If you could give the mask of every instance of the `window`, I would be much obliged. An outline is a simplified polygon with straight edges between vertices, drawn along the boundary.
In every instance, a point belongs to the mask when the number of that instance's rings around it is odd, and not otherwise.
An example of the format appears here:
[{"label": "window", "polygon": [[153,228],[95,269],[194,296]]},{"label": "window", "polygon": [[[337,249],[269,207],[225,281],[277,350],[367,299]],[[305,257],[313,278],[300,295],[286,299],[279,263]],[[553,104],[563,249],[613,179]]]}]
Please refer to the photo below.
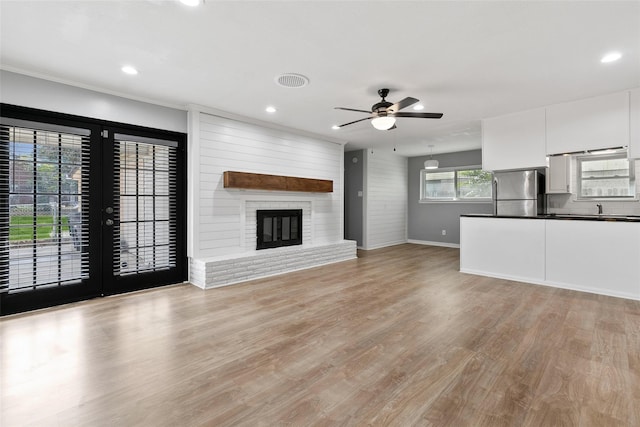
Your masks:
[{"label": "window", "polygon": [[614,153],[616,154],[581,156],[577,158],[577,170],[578,198],[582,199],[603,198],[635,198],[635,184],[634,163],[630,163],[626,156],[626,153]]},{"label": "window", "polygon": [[460,200],[469,201],[486,201],[492,199],[492,176],[491,172],[484,171],[478,167],[469,169],[454,169],[433,171],[425,169],[421,170],[421,201],[456,201]]}]

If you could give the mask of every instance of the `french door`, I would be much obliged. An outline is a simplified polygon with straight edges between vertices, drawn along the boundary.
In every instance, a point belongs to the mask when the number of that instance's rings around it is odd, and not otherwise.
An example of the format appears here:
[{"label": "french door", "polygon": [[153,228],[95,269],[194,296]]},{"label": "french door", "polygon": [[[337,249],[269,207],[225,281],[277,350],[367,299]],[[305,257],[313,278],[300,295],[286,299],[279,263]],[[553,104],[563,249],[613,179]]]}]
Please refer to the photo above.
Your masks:
[{"label": "french door", "polygon": [[128,126],[10,106],[2,105],[0,135],[0,314],[7,314],[105,295],[126,292],[186,280],[185,231],[185,136],[181,134]]},{"label": "french door", "polygon": [[106,264],[103,269],[103,288],[105,294],[121,293],[186,280],[185,209],[186,203],[183,173],[182,138],[168,138],[162,135],[155,135],[147,131],[111,127],[103,130],[104,143],[103,148],[103,239],[102,256]]}]

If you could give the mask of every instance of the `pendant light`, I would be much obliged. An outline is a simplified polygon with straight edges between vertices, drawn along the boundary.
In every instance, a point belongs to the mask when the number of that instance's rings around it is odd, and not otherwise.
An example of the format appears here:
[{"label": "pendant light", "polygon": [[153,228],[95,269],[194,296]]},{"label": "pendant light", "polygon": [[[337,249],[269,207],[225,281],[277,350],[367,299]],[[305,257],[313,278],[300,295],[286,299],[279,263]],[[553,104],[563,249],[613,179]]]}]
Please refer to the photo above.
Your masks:
[{"label": "pendant light", "polygon": [[429,145],[430,149],[431,157],[430,159],[425,161],[424,164],[424,168],[427,169],[437,169],[439,166],[439,161],[435,159],[433,159],[432,153],[433,149],[433,145]]}]

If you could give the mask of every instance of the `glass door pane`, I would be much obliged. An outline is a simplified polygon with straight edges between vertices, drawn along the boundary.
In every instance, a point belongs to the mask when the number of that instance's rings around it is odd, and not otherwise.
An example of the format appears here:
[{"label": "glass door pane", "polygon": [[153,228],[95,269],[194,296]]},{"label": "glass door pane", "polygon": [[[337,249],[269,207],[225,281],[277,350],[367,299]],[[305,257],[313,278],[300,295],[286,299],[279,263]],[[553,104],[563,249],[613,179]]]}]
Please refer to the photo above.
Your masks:
[{"label": "glass door pane", "polygon": [[172,195],[176,189],[176,147],[122,140],[116,142],[115,202],[114,206],[116,214],[119,218],[119,227],[114,230],[114,271],[116,275],[125,275],[148,271],[154,271],[176,267],[176,242],[175,217],[170,209],[175,207],[175,199]]},{"label": "glass door pane", "polygon": [[88,277],[88,249],[88,232],[82,230],[83,216],[86,216],[87,202],[82,193],[82,185],[88,186],[88,175],[83,164],[83,151],[88,151],[88,138],[78,135],[13,127],[7,129],[9,140],[9,293],[51,286],[63,286],[75,283]]},{"label": "glass door pane", "polygon": [[183,203],[179,197],[185,193],[179,189],[179,149],[177,141],[158,139],[140,135],[132,135],[114,132],[112,146],[113,175],[108,192],[109,199],[104,204],[113,208],[113,213],[105,218],[114,220],[110,238],[111,245],[104,253],[111,252],[111,277],[106,285],[113,293],[127,291],[167,283],[166,279],[176,281],[174,274],[180,274],[180,280],[184,280],[179,231],[181,224],[179,208]]}]

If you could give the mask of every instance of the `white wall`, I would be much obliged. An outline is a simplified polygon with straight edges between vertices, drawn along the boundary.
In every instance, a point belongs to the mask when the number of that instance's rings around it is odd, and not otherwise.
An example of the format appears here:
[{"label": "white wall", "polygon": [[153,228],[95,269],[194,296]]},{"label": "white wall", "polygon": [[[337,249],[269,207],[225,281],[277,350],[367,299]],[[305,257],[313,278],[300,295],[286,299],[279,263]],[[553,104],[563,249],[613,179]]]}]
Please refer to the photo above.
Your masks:
[{"label": "white wall", "polygon": [[0,69],[0,102],[15,105],[104,120],[184,133],[187,133],[187,115],[186,108],[183,110],[161,106],[55,82],[6,71]]},{"label": "white wall", "polygon": [[[303,241],[303,245],[321,245],[343,241],[343,149],[342,145],[307,136],[298,135],[291,131],[276,129],[218,116],[193,109],[190,113],[189,150],[189,234],[192,238],[188,245],[188,255],[193,258],[204,258],[226,256],[255,251],[255,246],[250,247],[247,243],[246,207],[248,203],[267,201],[289,203],[291,208],[310,206],[311,227],[309,241]],[[235,171],[332,180],[334,191],[330,193],[312,193],[224,189],[223,184],[223,171]]]},{"label": "white wall", "polygon": [[365,218],[364,249],[372,249],[407,242],[407,214],[408,192],[408,158],[378,150],[373,152],[366,150],[365,193]]}]

